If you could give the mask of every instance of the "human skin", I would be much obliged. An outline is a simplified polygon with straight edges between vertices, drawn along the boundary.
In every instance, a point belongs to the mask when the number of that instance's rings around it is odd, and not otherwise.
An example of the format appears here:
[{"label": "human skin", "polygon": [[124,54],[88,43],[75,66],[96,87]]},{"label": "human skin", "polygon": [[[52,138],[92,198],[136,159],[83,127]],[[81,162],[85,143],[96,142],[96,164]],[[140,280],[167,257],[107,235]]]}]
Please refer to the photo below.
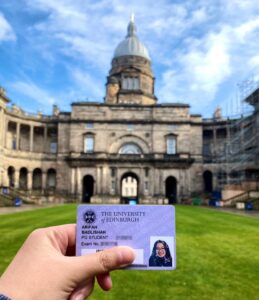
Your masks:
[{"label": "human skin", "polygon": [[157,255],[160,257],[164,257],[166,254],[166,252],[163,244],[161,243],[157,243],[156,247]]},{"label": "human skin", "polygon": [[132,263],[134,259],[134,253],[132,249],[128,247],[116,247],[93,254],[79,257],[71,256],[74,255],[76,232],[76,228],[75,224],[65,225],[39,229],[32,232],[22,246],[0,279],[0,292],[14,300],[61,300],[65,299],[74,300],[82,300],[90,295],[94,287],[95,276],[102,290],[110,290],[112,287],[112,281],[109,272],[115,269],[120,268]]}]

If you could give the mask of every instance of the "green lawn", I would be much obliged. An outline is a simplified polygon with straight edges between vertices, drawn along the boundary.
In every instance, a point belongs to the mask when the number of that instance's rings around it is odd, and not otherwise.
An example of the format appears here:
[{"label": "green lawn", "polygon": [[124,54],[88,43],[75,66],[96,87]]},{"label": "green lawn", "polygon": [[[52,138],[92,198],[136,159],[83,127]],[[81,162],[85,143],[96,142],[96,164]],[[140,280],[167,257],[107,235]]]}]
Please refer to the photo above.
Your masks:
[{"label": "green lawn", "polygon": [[[177,269],[173,271],[119,271],[113,272],[114,287],[111,292],[103,292],[97,287],[90,299],[94,300],[107,299],[146,299],[150,300],[157,299],[204,299],[208,300],[213,299],[250,299],[259,299],[259,219],[242,216],[234,215],[204,208],[188,206],[176,206],[177,229]],[[27,235],[35,228],[73,222],[75,221],[76,205],[66,205],[58,207],[43,209],[0,216],[0,273],[3,271]]]}]

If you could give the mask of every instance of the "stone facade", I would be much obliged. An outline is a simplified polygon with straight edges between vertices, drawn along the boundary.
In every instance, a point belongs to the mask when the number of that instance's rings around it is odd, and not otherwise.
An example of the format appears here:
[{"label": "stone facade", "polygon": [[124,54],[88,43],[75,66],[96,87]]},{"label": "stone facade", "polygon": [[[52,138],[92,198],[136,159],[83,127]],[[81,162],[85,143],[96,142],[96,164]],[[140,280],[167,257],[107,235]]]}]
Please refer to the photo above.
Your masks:
[{"label": "stone facade", "polygon": [[[230,121],[215,119],[208,120],[202,119],[201,115],[192,115],[188,104],[158,104],[154,90],[154,77],[146,48],[136,39],[130,23],[128,36],[112,61],[112,66],[107,78],[105,99],[104,103],[76,102],[72,104],[71,112],[60,112],[56,106],[53,109],[53,114],[49,116],[27,114],[16,106],[10,107],[4,91],[0,92],[0,186],[19,189],[32,195],[36,194],[94,203],[127,203],[132,200],[141,203],[168,203],[180,202],[185,198],[211,190],[218,186],[218,172],[225,161],[218,161],[218,157],[227,140]],[[258,115],[255,114],[252,122],[258,122]]]}]

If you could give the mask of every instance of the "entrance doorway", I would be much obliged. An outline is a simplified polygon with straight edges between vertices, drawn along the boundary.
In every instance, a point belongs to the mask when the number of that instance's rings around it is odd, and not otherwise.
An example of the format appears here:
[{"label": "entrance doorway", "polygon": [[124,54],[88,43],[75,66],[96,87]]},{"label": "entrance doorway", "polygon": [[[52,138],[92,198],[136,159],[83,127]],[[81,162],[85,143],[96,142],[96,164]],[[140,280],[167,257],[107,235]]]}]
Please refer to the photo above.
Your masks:
[{"label": "entrance doorway", "polygon": [[166,197],[168,200],[170,205],[171,204],[177,203],[177,181],[175,177],[171,176],[169,176],[166,180],[166,184],[165,182],[166,188]]},{"label": "entrance doorway", "polygon": [[139,180],[136,174],[132,173],[133,172],[129,172],[125,174],[124,174],[121,179],[121,202],[127,204],[137,204],[138,202],[138,196],[139,184]]},{"label": "entrance doorway", "polygon": [[23,167],[22,169],[21,167],[19,178],[19,188],[25,190],[27,190],[27,183],[28,171],[27,169]]},{"label": "entrance doorway", "polygon": [[91,197],[93,196],[94,186],[94,180],[92,176],[90,175],[85,175],[83,179],[83,187],[82,202],[86,203],[90,203]]},{"label": "entrance doorway", "polygon": [[212,172],[207,170],[203,174],[204,188],[204,192],[211,193],[213,190],[213,176]]},{"label": "entrance doorway", "polygon": [[15,175],[15,171],[14,167],[10,166],[8,169],[8,175],[9,183],[9,187],[14,187],[14,186],[15,178],[14,180]]}]

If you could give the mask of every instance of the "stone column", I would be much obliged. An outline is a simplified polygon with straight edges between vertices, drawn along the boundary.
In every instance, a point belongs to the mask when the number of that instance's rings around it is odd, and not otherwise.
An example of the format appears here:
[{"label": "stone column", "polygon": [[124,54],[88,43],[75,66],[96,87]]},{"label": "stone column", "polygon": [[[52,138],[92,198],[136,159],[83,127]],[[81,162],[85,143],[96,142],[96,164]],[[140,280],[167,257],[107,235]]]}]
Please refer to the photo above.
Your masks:
[{"label": "stone column", "polygon": [[17,123],[16,126],[16,150],[20,150],[20,123]]},{"label": "stone column", "polygon": [[7,187],[9,184],[8,172],[6,168],[5,170],[3,167],[3,186]]},{"label": "stone column", "polygon": [[159,189],[159,194],[161,194],[161,195],[165,196],[165,189],[163,181],[163,176],[161,168],[159,171],[159,186],[160,184]]},{"label": "stone column", "polygon": [[143,168],[140,168],[138,173],[139,177],[138,175],[139,179],[139,183],[138,181],[139,187],[138,185],[139,196],[143,196],[145,195],[144,186],[145,178],[143,170]]},{"label": "stone column", "polygon": [[154,192],[157,196],[160,192],[159,187],[159,179],[158,181],[159,177],[159,169],[154,169]]},{"label": "stone column", "polygon": [[107,176],[108,178],[107,174],[108,174],[107,170],[107,166],[105,166],[107,165],[103,166],[103,194],[108,194],[107,181]]},{"label": "stone column", "polygon": [[71,194],[74,194],[75,192],[75,168],[72,168],[71,171]]},{"label": "stone column", "polygon": [[79,198],[81,198],[82,194],[82,184],[81,175],[81,171],[79,167],[77,167],[77,193]]},{"label": "stone column", "polygon": [[43,152],[47,152],[45,153],[49,152],[48,149],[47,140],[48,128],[46,127],[44,127],[44,135],[43,148]]},{"label": "stone column", "polygon": [[27,179],[27,187],[30,192],[32,189],[32,185],[33,179],[32,181],[33,172],[28,170]]},{"label": "stone column", "polygon": [[14,188],[19,188],[19,177],[20,173],[19,170],[15,170],[14,177]]},{"label": "stone column", "polygon": [[104,194],[103,193],[103,167],[100,167],[100,195]]},{"label": "stone column", "polygon": [[30,152],[33,152],[33,147],[34,133],[34,127],[32,124],[30,127]]},{"label": "stone column", "polygon": [[95,186],[96,184],[95,190],[95,194],[100,195],[100,176],[101,178],[100,171],[100,167],[97,166],[96,169],[96,182]]},{"label": "stone column", "polygon": [[42,190],[46,190],[47,188],[47,172],[46,171],[42,171]]}]

